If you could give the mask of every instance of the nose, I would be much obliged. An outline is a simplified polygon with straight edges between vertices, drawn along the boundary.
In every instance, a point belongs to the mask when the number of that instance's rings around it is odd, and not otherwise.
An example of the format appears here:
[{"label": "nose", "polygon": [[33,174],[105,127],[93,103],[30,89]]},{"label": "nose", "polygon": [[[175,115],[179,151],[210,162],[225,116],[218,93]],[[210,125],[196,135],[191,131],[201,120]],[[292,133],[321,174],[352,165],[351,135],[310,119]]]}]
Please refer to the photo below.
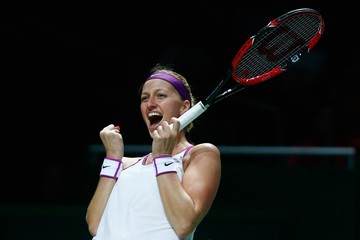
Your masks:
[{"label": "nose", "polygon": [[157,104],[156,99],[156,98],[152,96],[153,97],[149,97],[147,104],[148,104],[148,107],[156,107]]}]

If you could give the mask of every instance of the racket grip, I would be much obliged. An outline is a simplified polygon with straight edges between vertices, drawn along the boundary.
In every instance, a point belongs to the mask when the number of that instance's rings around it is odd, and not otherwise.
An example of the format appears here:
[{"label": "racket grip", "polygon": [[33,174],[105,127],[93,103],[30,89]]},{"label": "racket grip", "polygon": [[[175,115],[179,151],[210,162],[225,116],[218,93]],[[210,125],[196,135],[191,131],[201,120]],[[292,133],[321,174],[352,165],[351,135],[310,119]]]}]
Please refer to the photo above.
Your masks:
[{"label": "racket grip", "polygon": [[[207,110],[207,107],[200,101],[192,107],[186,112],[177,119],[180,121],[180,127],[179,131],[180,131],[204,112]],[[172,127],[172,123],[170,126]]]}]

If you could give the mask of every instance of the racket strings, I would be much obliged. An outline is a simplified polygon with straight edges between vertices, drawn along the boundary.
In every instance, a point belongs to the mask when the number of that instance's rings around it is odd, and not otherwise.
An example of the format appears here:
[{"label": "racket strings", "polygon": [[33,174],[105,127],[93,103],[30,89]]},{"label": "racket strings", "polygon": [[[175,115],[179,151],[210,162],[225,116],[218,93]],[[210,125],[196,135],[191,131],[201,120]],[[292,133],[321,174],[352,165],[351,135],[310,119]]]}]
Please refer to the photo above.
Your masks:
[{"label": "racket strings", "polygon": [[255,78],[268,72],[276,68],[281,68],[285,69],[291,62],[297,60],[292,58],[308,49],[307,46],[308,42],[318,34],[320,27],[321,21],[319,21],[319,16],[312,14],[299,14],[301,15],[296,15],[282,22],[278,26],[269,28],[259,38],[254,38],[252,46],[244,55],[235,69],[235,73],[238,78],[247,79]]}]

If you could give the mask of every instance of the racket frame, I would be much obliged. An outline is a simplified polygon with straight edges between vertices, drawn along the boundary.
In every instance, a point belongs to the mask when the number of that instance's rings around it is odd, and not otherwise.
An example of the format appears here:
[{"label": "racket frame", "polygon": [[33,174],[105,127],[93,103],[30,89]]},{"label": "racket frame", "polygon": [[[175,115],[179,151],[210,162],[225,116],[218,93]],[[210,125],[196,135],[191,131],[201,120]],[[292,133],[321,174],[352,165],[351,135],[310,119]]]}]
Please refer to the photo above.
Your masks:
[{"label": "racket frame", "polygon": [[[180,121],[180,131],[203,113],[211,106],[220,101],[248,87],[259,83],[274,77],[285,71],[300,59],[304,55],[310,52],[317,43],[323,34],[324,28],[324,22],[319,12],[310,8],[301,8],[290,11],[271,21],[256,34],[251,37],[244,43],[235,56],[225,77],[208,96],[204,102],[200,101],[197,103],[177,119]],[[260,36],[289,18],[299,14],[309,14],[317,16],[320,23],[316,34],[290,58],[291,59],[282,65],[276,67],[272,70],[250,79],[246,79],[240,78],[236,75],[235,71],[240,61],[245,54],[253,45],[256,40],[257,42],[257,36]],[[236,84],[224,91],[224,86],[228,83],[231,78],[236,82]]]}]

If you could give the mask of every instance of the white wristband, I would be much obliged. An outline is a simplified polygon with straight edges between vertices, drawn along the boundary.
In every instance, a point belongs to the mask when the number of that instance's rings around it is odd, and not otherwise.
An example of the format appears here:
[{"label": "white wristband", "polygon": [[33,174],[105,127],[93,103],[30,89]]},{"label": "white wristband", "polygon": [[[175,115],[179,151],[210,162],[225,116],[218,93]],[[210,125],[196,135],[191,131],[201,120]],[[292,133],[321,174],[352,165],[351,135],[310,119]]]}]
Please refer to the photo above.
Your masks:
[{"label": "white wristband", "polygon": [[155,168],[156,172],[156,176],[158,176],[162,174],[173,173],[177,173],[176,169],[176,165],[174,160],[172,157],[172,156],[165,155],[161,155],[154,158],[153,161]]},{"label": "white wristband", "polygon": [[115,179],[119,179],[118,178],[122,170],[122,161],[117,159],[105,158],[101,167],[100,177],[106,177]]}]

